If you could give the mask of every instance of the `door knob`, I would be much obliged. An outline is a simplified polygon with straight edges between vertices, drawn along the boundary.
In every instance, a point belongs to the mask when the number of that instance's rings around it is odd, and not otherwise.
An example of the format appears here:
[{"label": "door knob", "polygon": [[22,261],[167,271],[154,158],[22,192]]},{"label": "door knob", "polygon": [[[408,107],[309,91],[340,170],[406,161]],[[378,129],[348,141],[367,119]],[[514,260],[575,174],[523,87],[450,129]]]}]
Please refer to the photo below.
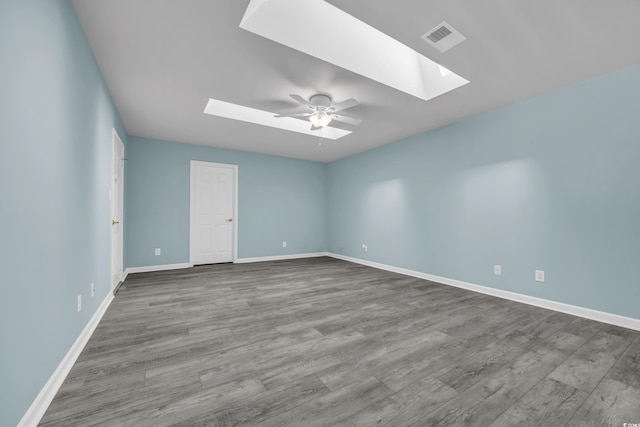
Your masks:
[{"label": "door knob", "polygon": [[229,218],[225,221],[230,222],[234,221],[231,219],[233,218]]},{"label": "door knob", "polygon": [[116,220],[112,220],[112,225],[120,224],[118,223],[120,222]]}]

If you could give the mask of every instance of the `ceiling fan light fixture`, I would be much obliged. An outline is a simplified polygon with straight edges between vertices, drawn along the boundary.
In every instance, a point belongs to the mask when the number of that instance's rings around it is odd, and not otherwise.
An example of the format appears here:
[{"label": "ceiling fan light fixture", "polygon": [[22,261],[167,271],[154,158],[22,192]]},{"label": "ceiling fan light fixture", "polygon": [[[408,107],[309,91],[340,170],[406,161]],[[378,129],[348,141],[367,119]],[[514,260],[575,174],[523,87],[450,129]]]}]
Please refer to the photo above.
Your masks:
[{"label": "ceiling fan light fixture", "polygon": [[316,112],[318,113],[312,115],[309,117],[309,121],[316,127],[324,127],[328,125],[331,121],[332,119],[330,116],[323,112]]}]

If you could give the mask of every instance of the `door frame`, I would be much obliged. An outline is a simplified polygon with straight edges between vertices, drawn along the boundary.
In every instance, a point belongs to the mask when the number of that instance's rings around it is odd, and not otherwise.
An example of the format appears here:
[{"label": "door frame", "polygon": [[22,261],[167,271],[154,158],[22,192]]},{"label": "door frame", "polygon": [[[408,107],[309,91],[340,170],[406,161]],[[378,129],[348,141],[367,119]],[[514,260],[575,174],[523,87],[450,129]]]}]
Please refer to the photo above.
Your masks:
[{"label": "door frame", "polygon": [[195,244],[195,226],[196,222],[195,195],[194,175],[195,171],[195,166],[214,166],[214,167],[230,169],[232,172],[233,187],[232,191],[233,197],[232,210],[233,225],[232,240],[232,262],[237,264],[238,260],[238,196],[238,173],[239,169],[238,165],[202,161],[190,160],[190,197],[189,206],[190,210],[189,221],[189,264],[192,268],[194,265],[192,254],[195,253],[193,245]]},{"label": "door frame", "polygon": [[[109,217],[111,222],[119,216],[120,236],[120,245],[116,248],[116,241],[112,222],[110,225],[111,259],[110,278],[110,286],[111,292],[116,292],[118,285],[122,282],[124,275],[124,226],[123,222],[124,212],[124,160],[125,147],[115,128],[112,128],[112,157],[111,180],[109,199],[110,201],[110,213]],[[120,176],[120,181],[116,187],[115,183],[116,174],[115,172],[116,168],[119,168]],[[118,150],[121,149],[122,157],[118,158]],[[123,212],[115,212],[118,205]],[[120,257],[118,265],[116,256]],[[116,270],[119,264],[120,270]]]}]

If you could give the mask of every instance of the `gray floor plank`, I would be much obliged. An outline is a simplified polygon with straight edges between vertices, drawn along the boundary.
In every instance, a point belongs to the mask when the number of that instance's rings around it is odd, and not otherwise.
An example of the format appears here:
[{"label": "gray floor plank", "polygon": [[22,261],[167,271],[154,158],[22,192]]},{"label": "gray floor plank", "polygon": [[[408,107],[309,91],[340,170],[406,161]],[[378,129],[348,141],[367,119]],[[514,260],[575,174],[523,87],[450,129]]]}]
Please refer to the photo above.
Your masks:
[{"label": "gray floor plank", "polygon": [[605,427],[624,426],[630,424],[640,424],[640,390],[614,380],[605,378],[592,393],[587,400],[578,410],[573,417],[568,425],[571,427],[577,427],[590,426]]},{"label": "gray floor plank", "polygon": [[392,394],[392,391],[374,377],[365,377],[356,382],[326,394],[318,398],[291,409],[256,425],[263,427],[303,426],[307,427],[320,426],[331,426],[366,407]]},{"label": "gray floor plank", "polygon": [[209,410],[198,416],[189,417],[189,411],[185,411],[183,415],[186,419],[174,425],[188,427],[203,425],[228,426],[251,426],[277,415],[284,413],[315,397],[320,397],[328,392],[324,384],[313,375],[309,375],[265,392],[253,398],[248,398],[231,405],[226,405],[219,410]]},{"label": "gray floor plank", "polygon": [[604,332],[599,332],[578,349],[575,354],[560,365],[548,376],[551,378],[587,392],[591,392],[613,366],[617,360],[630,344],[629,340],[621,337]]},{"label": "gray floor plank", "polygon": [[335,425],[338,426],[354,426],[391,426],[396,427],[412,425],[420,419],[423,414],[431,412],[444,403],[453,399],[457,395],[456,391],[436,379],[427,378],[412,384],[375,404],[371,405]]},{"label": "gray floor plank", "polygon": [[640,335],[633,342],[612,368],[607,375],[608,378],[624,383],[637,389],[640,389]]},{"label": "gray floor plank", "polygon": [[547,426],[565,425],[577,409],[588,397],[588,393],[547,377],[532,389],[521,399],[504,412],[492,423],[489,427],[509,427],[538,425]]}]

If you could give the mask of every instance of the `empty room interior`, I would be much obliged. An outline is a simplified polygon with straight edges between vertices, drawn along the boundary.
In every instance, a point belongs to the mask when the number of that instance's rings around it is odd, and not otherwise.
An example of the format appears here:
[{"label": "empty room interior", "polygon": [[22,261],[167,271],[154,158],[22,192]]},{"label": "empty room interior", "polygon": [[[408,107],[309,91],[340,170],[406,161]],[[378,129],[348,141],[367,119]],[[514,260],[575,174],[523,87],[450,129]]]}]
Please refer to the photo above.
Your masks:
[{"label": "empty room interior", "polygon": [[500,1],[418,0],[30,0],[0,2],[0,171],[2,239],[0,426],[605,426],[640,425],[640,2],[633,0]]}]

